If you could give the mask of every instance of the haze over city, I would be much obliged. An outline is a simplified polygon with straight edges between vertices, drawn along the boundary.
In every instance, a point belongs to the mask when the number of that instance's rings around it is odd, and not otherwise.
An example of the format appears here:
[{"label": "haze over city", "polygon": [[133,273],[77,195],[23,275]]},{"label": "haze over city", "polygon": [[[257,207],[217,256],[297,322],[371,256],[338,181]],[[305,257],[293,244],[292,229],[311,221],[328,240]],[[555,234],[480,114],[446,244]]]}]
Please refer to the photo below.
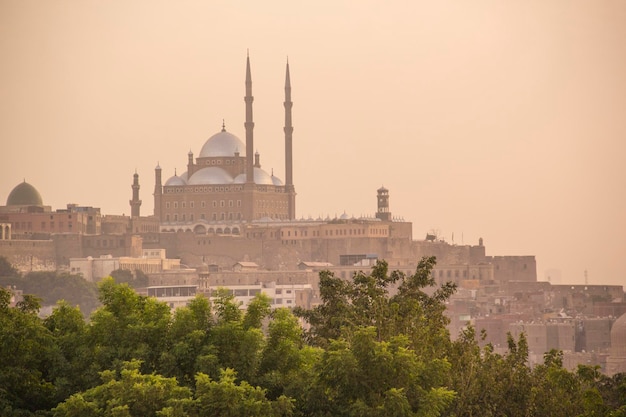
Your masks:
[{"label": "haze over city", "polygon": [[0,167],[0,200],[2,205],[15,185],[25,179],[39,190],[46,205],[61,209],[69,202],[101,208],[103,214],[129,214],[132,176],[137,170],[141,186],[142,216],[153,212],[154,166],[161,165],[164,178],[185,171],[188,150],[197,154],[206,139],[221,129],[223,119],[227,130],[243,139],[245,57],[249,50],[252,69],[256,145],[263,168],[284,179],[284,66],[288,56],[291,71],[294,127],[294,181],[297,193],[297,218],[373,214],[376,209],[376,189],[383,185],[390,190],[391,213],[413,223],[415,240],[434,230],[448,242],[474,244],[483,236],[489,255],[536,255],[538,279],[544,279],[546,270],[560,270],[561,283],[584,283],[586,269],[589,283],[624,284],[626,237],[626,53],[626,3],[620,1],[430,2],[319,1],[312,4],[277,2],[128,1],[124,2],[68,1],[45,2],[1,0],[0,5],[0,91],[0,134],[4,159]]}]

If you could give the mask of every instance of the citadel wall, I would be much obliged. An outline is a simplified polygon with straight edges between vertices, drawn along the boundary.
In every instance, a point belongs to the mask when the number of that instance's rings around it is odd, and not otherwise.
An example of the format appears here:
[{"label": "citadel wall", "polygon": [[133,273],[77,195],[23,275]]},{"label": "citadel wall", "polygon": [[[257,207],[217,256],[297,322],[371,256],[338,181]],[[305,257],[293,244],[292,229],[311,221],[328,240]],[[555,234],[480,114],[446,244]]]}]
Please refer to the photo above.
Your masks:
[{"label": "citadel wall", "polygon": [[51,240],[0,240],[0,253],[17,269],[22,272],[39,271],[49,271],[57,269],[57,259],[55,243]]}]

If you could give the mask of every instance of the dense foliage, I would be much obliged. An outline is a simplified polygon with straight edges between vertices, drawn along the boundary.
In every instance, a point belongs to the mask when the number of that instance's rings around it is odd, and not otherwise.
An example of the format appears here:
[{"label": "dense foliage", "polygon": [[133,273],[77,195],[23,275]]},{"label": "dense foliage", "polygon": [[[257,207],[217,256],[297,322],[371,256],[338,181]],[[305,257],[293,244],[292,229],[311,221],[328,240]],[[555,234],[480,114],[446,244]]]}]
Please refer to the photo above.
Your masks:
[{"label": "dense foliage", "polygon": [[213,303],[200,296],[173,313],[165,304],[137,294],[133,289],[108,277],[98,285],[100,307],[86,321],[79,309],[61,300],[52,314],[43,320],[37,316],[40,300],[32,295],[11,308],[9,291],[0,290],[0,416],[32,416],[142,416],[377,416],[626,416],[626,374],[608,378],[591,367],[580,367],[576,373],[563,369],[561,352],[548,352],[544,364],[531,368],[527,364],[527,346],[523,334],[517,341],[510,337],[508,353],[498,356],[490,346],[481,349],[471,327],[452,342],[446,329],[445,304],[455,289],[453,284],[435,288],[431,273],[435,258],[424,258],[413,276],[389,271],[385,262],[379,262],[370,273],[358,273],[350,280],[340,279],[325,271],[320,276],[321,304],[312,310],[270,310],[270,300],[260,293],[243,312],[228,291],[219,291]]}]

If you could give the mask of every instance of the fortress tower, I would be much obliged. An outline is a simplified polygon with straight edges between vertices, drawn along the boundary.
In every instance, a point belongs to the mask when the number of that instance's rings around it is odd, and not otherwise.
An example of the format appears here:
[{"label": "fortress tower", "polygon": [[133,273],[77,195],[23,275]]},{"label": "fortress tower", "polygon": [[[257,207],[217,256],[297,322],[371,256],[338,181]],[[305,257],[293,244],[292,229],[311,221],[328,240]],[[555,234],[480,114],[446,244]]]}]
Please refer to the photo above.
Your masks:
[{"label": "fortress tower", "polygon": [[377,190],[377,207],[376,218],[385,221],[391,221],[391,214],[389,206],[389,191],[384,187],[382,187]]}]

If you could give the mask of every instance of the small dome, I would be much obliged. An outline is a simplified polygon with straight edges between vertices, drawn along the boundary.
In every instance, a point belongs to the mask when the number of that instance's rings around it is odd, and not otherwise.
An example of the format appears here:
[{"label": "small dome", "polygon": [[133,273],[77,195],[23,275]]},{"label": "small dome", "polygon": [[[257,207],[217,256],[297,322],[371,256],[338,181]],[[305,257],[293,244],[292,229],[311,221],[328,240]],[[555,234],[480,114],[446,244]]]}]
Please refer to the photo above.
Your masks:
[{"label": "small dome", "polygon": [[166,181],[165,186],[182,186],[187,184],[185,180],[182,177],[175,175],[171,177]]},{"label": "small dome", "polygon": [[626,312],[616,320],[613,324],[611,330],[611,356],[626,357]]},{"label": "small dome", "polygon": [[218,167],[206,167],[201,169],[194,173],[188,181],[189,185],[198,185],[221,184],[231,184],[233,180],[232,176],[223,169]]},{"label": "small dome", "polygon": [[212,136],[206,141],[201,150],[199,156],[200,158],[209,157],[230,157],[235,155],[235,152],[239,152],[241,157],[245,155],[245,144],[236,136],[222,129],[222,131]]},{"label": "small dome", "polygon": [[42,198],[40,194],[35,187],[28,183],[24,181],[16,186],[11,192],[8,196],[6,206],[43,206]]},{"label": "small dome", "polygon": [[285,184],[279,178],[273,175],[271,177],[272,181],[275,186],[282,186]]},{"label": "small dome", "polygon": [[[254,184],[271,185],[276,185],[271,176],[267,172],[260,168],[254,167]],[[235,178],[234,182],[238,184],[242,184],[246,182],[247,177],[245,173],[239,175]]]}]

